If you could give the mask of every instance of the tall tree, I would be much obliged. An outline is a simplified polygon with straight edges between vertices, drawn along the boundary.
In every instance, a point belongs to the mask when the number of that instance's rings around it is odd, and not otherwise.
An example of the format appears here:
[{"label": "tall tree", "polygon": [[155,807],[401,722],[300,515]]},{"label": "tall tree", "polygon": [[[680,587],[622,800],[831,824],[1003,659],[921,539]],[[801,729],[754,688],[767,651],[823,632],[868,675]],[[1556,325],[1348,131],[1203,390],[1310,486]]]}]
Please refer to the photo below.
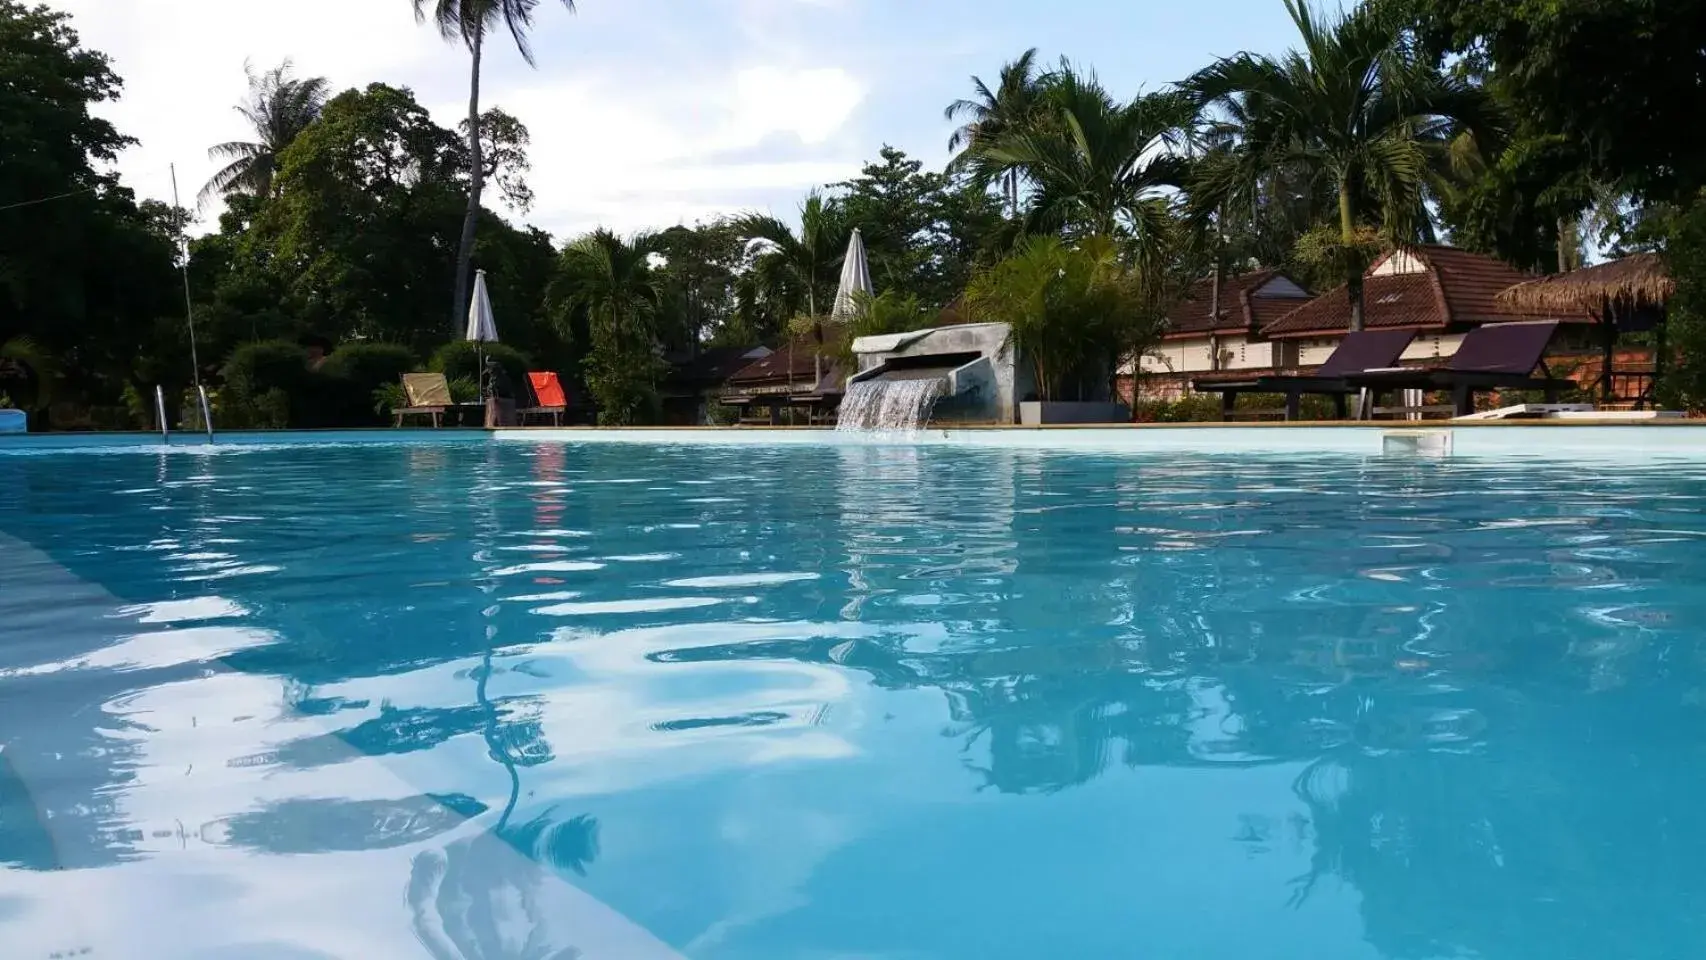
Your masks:
[{"label": "tall tree", "polygon": [[[963,122],[950,137],[949,151],[960,151],[949,169],[965,164],[979,147],[1027,126],[1033,118],[1042,90],[1042,80],[1038,69],[1036,48],[1031,48],[1001,68],[996,85],[993,89],[979,77],[973,76],[974,98],[957,100],[945,109],[945,119]],[[1015,167],[1001,172],[999,176],[1011,212],[1015,217],[1019,214],[1020,195],[1019,170]]]},{"label": "tall tree", "polygon": [[1431,53],[1447,56],[1472,70],[1484,72],[1527,125],[1540,135],[1552,135],[1580,157],[1593,180],[1616,184],[1645,201],[1687,204],[1706,186],[1706,154],[1695,137],[1681,134],[1697,125],[1706,91],[1706,0],[1546,0],[1542,2],[1490,2],[1486,0],[1386,0],[1409,13]]},{"label": "tall tree", "polygon": [[328,81],[322,77],[298,78],[291,75],[292,63],[288,59],[279,66],[257,75],[251,67],[247,68],[249,92],[246,101],[236,107],[257,135],[255,141],[236,141],[219,144],[209,150],[210,157],[227,163],[202,189],[199,200],[204,205],[219,197],[237,193],[260,197],[272,197],[279,155],[320,116],[328,96]]},{"label": "tall tree", "polygon": [[586,381],[600,408],[600,423],[608,425],[626,425],[646,422],[655,416],[658,405],[657,384],[665,368],[660,357],[657,325],[664,292],[652,257],[662,249],[657,235],[641,234],[626,240],[602,228],[567,245],[560,260],[558,275],[550,288],[556,316],[571,324],[577,317],[592,340],[586,361]]},{"label": "tall tree", "polygon": [[[68,397],[113,404],[132,376],[138,357],[154,348],[156,328],[164,318],[181,318],[181,287],[177,286],[172,243],[109,168],[117,153],[134,142],[95,112],[119,96],[122,84],[105,55],[83,47],[68,14],[11,0],[0,0],[0,257],[0,340],[15,363],[40,365],[19,357],[28,351],[54,359],[55,383]],[[187,357],[175,373],[188,380]]]},{"label": "tall tree", "polygon": [[1193,115],[1190,99],[1174,91],[1142,95],[1128,102],[1117,102],[1094,76],[1065,65],[1051,76],[1039,112],[1040,120],[1011,130],[977,148],[978,162],[1017,169],[1032,183],[1035,192],[1029,214],[1032,225],[1039,229],[1127,237],[1146,255],[1157,255],[1170,227],[1171,188],[1183,187],[1188,164],[1178,150]]},{"label": "tall tree", "polygon": [[[531,66],[535,62],[528,36],[539,0],[411,0],[418,19],[424,22],[431,19],[445,39],[465,44],[472,55],[469,106],[465,129],[468,156],[469,194],[456,260],[453,306],[451,312],[451,329],[457,329],[467,310],[472,261],[485,177],[485,164],[482,152],[481,76],[485,42],[488,34],[500,28],[507,28],[524,60]],[[559,0],[571,14],[575,8],[574,0]]]},{"label": "tall tree", "polygon": [[[1321,15],[1301,0],[1286,0],[1286,7],[1298,29],[1302,46],[1280,58],[1245,53],[1222,60],[1195,75],[1188,84],[1202,103],[1236,102],[1251,115],[1241,147],[1247,171],[1293,170],[1332,184],[1338,199],[1338,249],[1329,253],[1342,271],[1350,300],[1353,330],[1363,328],[1364,229],[1376,220],[1392,239],[1403,241],[1414,235],[1425,212],[1423,199],[1433,158],[1466,131],[1490,145],[1499,127],[1492,102],[1482,88],[1442,72],[1416,48],[1407,22],[1391,3],[1367,3],[1335,19]],[[1373,210],[1360,202],[1372,198]]]},{"label": "tall tree", "polygon": [[852,231],[841,204],[813,190],[801,209],[801,225],[798,233],[775,216],[750,214],[736,218],[731,225],[738,235],[748,243],[749,293],[761,301],[774,328],[767,332],[775,335],[799,314],[815,317],[828,308]]}]

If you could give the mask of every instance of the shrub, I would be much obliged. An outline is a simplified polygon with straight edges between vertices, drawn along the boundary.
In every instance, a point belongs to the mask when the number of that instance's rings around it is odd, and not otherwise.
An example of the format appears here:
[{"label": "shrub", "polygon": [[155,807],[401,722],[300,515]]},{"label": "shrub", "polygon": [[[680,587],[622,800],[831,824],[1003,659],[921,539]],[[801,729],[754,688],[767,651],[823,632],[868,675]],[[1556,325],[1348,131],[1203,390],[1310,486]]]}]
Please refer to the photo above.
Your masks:
[{"label": "shrub", "polygon": [[433,355],[429,364],[429,370],[442,373],[450,380],[466,379],[478,383],[480,372],[479,354],[497,359],[518,391],[522,389],[530,364],[529,358],[517,350],[501,343],[479,345],[466,341],[452,341],[439,348]]},{"label": "shrub", "polygon": [[308,366],[307,351],[289,340],[251,342],[236,348],[227,359],[223,372],[228,411],[233,427],[260,427],[283,428],[312,421],[314,414],[311,391],[313,378]]},{"label": "shrub", "polygon": [[327,425],[336,426],[370,425],[375,423],[374,391],[393,384],[400,390],[400,377],[415,368],[415,356],[406,346],[376,342],[344,345],[331,354],[319,368],[316,378],[321,396],[321,412]]},{"label": "shrub", "polygon": [[1030,238],[1005,260],[975,277],[965,298],[974,320],[1009,323],[1012,341],[1031,370],[1036,391],[1041,400],[1091,399],[1106,394],[1106,381],[1118,356],[1140,353],[1159,335],[1163,316],[1156,303],[1158,286],[1120,261],[1115,243],[1104,237],[1088,237],[1074,244],[1049,236]]},{"label": "shrub", "polygon": [[[1134,409],[1134,421],[1142,423],[1221,422],[1223,418],[1221,397],[1212,393],[1186,396],[1173,400],[1139,400]],[[1270,414],[1269,419],[1277,419],[1286,402],[1282,394],[1242,394],[1237,399],[1235,410],[1242,414],[1234,423],[1257,419],[1252,415],[1259,411]],[[1328,421],[1337,419],[1331,397],[1316,395],[1306,395],[1301,398],[1300,419],[1306,421]],[[1354,406],[1354,397],[1349,402]]]}]

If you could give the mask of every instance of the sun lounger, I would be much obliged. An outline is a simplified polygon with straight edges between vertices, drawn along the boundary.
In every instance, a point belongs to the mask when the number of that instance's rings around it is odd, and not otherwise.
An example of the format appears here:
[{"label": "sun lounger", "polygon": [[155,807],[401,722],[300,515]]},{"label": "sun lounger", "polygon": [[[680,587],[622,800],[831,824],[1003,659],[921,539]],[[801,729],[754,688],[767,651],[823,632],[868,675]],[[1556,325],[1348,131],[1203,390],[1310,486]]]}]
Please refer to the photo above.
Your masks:
[{"label": "sun lounger", "polygon": [[[1560,324],[1554,321],[1488,324],[1469,331],[1456,353],[1443,366],[1372,369],[1346,378],[1353,387],[1368,392],[1360,417],[1389,413],[1445,412],[1460,418],[1473,414],[1476,394],[1494,391],[1541,391],[1547,403],[1556,403],[1560,394],[1578,386],[1574,381],[1552,377],[1543,362],[1544,354]],[[1410,406],[1383,408],[1371,404],[1383,393],[1405,390],[1449,392],[1451,403],[1442,407]]]},{"label": "sun lounger", "polygon": [[454,405],[447,380],[442,373],[413,373],[403,375],[402,380],[408,405],[394,410],[395,426],[402,427],[405,417],[411,415],[430,416],[434,428],[440,427],[445,411]]},{"label": "sun lounger", "polygon": [[1305,395],[1326,395],[1333,398],[1336,415],[1342,420],[1346,415],[1346,398],[1357,391],[1345,379],[1351,374],[1395,364],[1414,340],[1415,332],[1407,330],[1368,330],[1348,334],[1322,366],[1312,375],[1258,375],[1223,374],[1198,378],[1192,384],[1197,393],[1221,393],[1223,419],[1231,419],[1234,414],[1237,397],[1241,393],[1281,394],[1285,397],[1284,416],[1286,420],[1295,420],[1299,417],[1301,397]]},{"label": "sun lounger", "polygon": [[528,380],[533,396],[534,404],[518,411],[521,423],[525,424],[528,415],[551,416],[553,426],[561,426],[561,419],[567,409],[566,395],[556,372],[528,372]]}]

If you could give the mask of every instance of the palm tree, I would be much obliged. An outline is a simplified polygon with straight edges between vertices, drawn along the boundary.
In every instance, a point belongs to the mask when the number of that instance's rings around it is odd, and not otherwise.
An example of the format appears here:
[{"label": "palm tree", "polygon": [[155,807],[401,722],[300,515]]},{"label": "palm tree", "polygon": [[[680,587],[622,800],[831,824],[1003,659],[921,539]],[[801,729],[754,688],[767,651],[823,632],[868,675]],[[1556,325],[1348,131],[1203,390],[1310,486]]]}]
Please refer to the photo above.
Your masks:
[{"label": "palm tree", "polygon": [[210,158],[227,163],[201,190],[198,200],[204,206],[217,198],[234,194],[267,197],[272,195],[279,155],[320,116],[327,100],[329,85],[325,77],[296,78],[291,75],[292,63],[287,59],[279,66],[258,75],[246,65],[249,89],[248,99],[235,108],[252,126],[258,139],[254,142],[236,141],[216,145],[209,150]]},{"label": "palm tree", "polygon": [[1171,224],[1171,189],[1183,186],[1189,163],[1178,151],[1193,115],[1192,103],[1184,94],[1169,92],[1142,95],[1127,103],[1118,103],[1094,77],[1065,66],[1051,76],[1039,110],[1040,120],[1011,130],[977,148],[978,162],[1021,171],[1034,187],[1031,215],[1033,227],[1109,236],[1127,235],[1144,255],[1157,254]]},{"label": "palm tree", "polygon": [[[507,28],[524,60],[531,66],[535,63],[528,35],[539,0],[411,0],[417,19],[424,22],[430,17],[446,40],[464,43],[470,51],[472,63],[468,119],[464,125],[467,134],[470,184],[469,199],[458,249],[451,327],[456,332],[467,309],[471,264],[485,177],[481,137],[480,84],[485,39],[488,32],[501,27]],[[559,0],[571,14],[575,9],[574,0]]]},{"label": "palm tree", "polygon": [[[1001,68],[996,86],[993,90],[979,77],[972,78],[976,98],[956,100],[944,110],[945,119],[963,122],[950,137],[949,150],[959,152],[950,165],[951,170],[963,167],[979,147],[1027,125],[1036,110],[1042,86],[1036,64],[1037,49],[1031,48]],[[1015,218],[1019,212],[1019,170],[1015,167],[1002,172],[1003,193]]]},{"label": "palm tree", "polygon": [[[583,320],[591,342],[587,360],[587,383],[599,403],[601,424],[630,424],[642,421],[656,403],[656,380],[661,374],[657,324],[664,297],[663,281],[653,259],[662,250],[662,239],[656,234],[640,234],[626,241],[608,230],[600,229],[569,244],[561,256],[557,276],[550,288],[554,316]],[[573,330],[573,319],[562,320],[570,326],[565,335]]]},{"label": "palm tree", "polygon": [[1419,53],[1394,5],[1369,2],[1335,19],[1321,17],[1302,0],[1285,0],[1303,46],[1278,59],[1246,53],[1222,60],[1198,73],[1188,84],[1201,104],[1242,111],[1241,167],[1247,184],[1251,173],[1300,170],[1313,180],[1330,184],[1338,200],[1338,239],[1355,330],[1363,329],[1363,267],[1353,254],[1365,244],[1360,232],[1377,219],[1391,240],[1403,242],[1420,228],[1431,162],[1464,132],[1472,132],[1484,147],[1499,130],[1492,101],[1479,87],[1442,73]]},{"label": "palm tree", "polygon": [[734,219],[732,230],[749,245],[753,292],[764,300],[773,318],[785,324],[798,314],[817,317],[816,303],[829,301],[852,231],[839,206],[813,190],[801,208],[801,226],[798,234],[775,216],[750,214]]}]

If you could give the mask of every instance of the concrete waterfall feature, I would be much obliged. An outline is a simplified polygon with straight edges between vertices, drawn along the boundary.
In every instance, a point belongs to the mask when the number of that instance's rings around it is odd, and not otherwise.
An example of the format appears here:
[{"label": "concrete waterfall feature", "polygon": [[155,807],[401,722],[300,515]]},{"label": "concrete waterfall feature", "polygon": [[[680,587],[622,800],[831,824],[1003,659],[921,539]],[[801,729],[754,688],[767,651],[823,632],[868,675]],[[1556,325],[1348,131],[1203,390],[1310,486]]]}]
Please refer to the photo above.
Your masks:
[{"label": "concrete waterfall feature", "polygon": [[[1020,400],[1034,391],[1030,370],[1016,362],[1008,324],[988,323],[941,327],[898,334],[857,338],[852,345],[859,371],[848,380],[848,401],[856,401],[851,409],[844,403],[843,416],[853,428],[918,429],[928,421],[963,424],[980,423],[1012,424],[1015,420]],[[903,408],[912,412],[905,417],[894,414]]]}]

